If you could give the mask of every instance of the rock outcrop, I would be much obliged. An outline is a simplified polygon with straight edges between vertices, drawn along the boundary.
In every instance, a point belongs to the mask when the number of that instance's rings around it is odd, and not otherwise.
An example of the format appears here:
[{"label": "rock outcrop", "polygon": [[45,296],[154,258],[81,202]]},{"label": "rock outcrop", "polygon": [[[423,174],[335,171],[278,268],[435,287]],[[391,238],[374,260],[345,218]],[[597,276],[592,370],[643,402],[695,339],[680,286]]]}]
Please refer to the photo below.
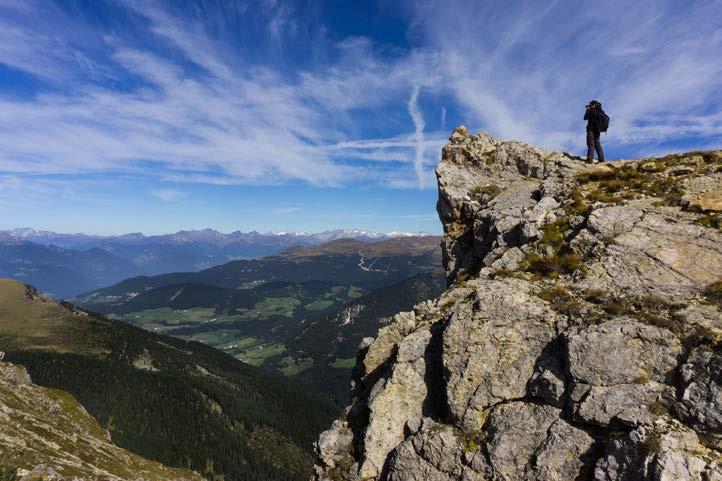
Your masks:
[{"label": "rock outcrop", "polygon": [[438,212],[444,227],[443,254],[449,288],[439,299],[418,305],[413,312],[399,313],[391,323],[360,345],[352,389],[352,403],[318,442],[314,480],[474,481],[551,480],[722,480],[722,239],[719,194],[722,183],[722,150],[592,165],[570,154],[543,150],[518,142],[500,141],[484,133],[469,135],[464,127],[454,130],[437,170],[439,189]]},{"label": "rock outcrop", "polygon": [[31,481],[47,480],[52,481],[101,481],[145,480],[162,481],[202,481],[201,477],[191,471],[166,467],[158,463],[144,459],[112,444],[108,432],[101,427],[70,394],[64,391],[41,387],[32,383],[29,375],[23,366],[2,362],[4,354],[0,352],[0,480]]}]

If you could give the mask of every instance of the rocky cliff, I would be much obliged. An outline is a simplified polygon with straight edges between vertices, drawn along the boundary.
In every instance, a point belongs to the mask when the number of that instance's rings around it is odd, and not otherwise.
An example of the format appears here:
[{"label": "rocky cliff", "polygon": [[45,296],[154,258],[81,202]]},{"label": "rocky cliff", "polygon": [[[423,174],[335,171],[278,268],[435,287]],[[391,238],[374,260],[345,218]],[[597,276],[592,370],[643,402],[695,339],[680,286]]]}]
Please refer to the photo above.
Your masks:
[{"label": "rocky cliff", "polygon": [[464,127],[454,130],[437,169],[439,188],[438,212],[444,227],[443,254],[449,287],[439,299],[416,306],[413,312],[401,313],[373,339],[365,339],[360,346],[352,389],[352,403],[317,443],[316,480],[675,480],[722,480],[722,177],[722,150],[592,165],[566,153],[546,151],[520,142],[500,141],[484,133],[469,135]]},{"label": "rocky cliff", "polygon": [[0,352],[0,480],[35,481],[91,480],[116,481],[128,480],[169,481],[200,481],[204,479],[189,470],[168,468],[158,463],[144,459],[112,444],[108,433],[85,410],[71,395],[64,391],[41,387],[32,383],[30,377],[24,367],[1,361],[5,355]]}]

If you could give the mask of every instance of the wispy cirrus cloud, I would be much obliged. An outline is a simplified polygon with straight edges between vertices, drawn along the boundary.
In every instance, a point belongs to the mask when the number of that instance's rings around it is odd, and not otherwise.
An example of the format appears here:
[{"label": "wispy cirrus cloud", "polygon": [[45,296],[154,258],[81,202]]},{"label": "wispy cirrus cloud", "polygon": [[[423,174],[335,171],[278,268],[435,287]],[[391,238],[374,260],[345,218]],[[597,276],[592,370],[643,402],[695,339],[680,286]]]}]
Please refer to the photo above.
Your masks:
[{"label": "wispy cirrus cloud", "polygon": [[[78,62],[69,62],[66,54],[48,57],[42,54],[62,37],[46,38],[28,28],[0,21],[0,36],[10,48],[0,51],[0,63],[52,81],[54,89],[29,99],[0,98],[0,169],[8,172],[46,174],[104,172],[129,172],[191,182],[267,184],[298,180],[319,186],[340,186],[358,179],[376,183],[375,162],[389,163],[389,158],[353,157],[353,151],[328,148],[352,137],[355,127],[351,112],[356,109],[379,108],[398,91],[405,88],[418,73],[419,56],[389,62],[372,57],[367,39],[341,41],[338,60],[314,71],[304,71],[291,79],[268,67],[242,64],[226,57],[227,49],[197,25],[189,25],[154,3],[126,1],[128,10],[146,21],[148,33],[162,40],[174,54],[162,56],[119,36],[103,38],[104,63],[110,63],[116,76],[134,79],[135,88],[121,88],[88,78],[78,82]],[[402,171],[414,160],[402,154],[391,160]],[[374,91],[358,95],[359,90],[372,85]],[[69,46],[61,45],[58,51],[71,51]],[[388,72],[394,72],[394,81],[388,81]],[[407,150],[406,145],[398,145],[396,151]]]},{"label": "wispy cirrus cloud", "polygon": [[[675,142],[693,146],[711,145],[722,133],[722,28],[713,20],[722,14],[719,2],[699,0],[681,7],[674,1],[611,2],[596,10],[572,1],[536,2],[466,2],[462,0],[409,2],[405,9],[409,44],[398,46],[355,34],[328,40],[321,24],[315,37],[303,32],[311,14],[286,1],[230,2],[193,9],[188,17],[168,3],[127,0],[112,5],[128,20],[127,29],[104,29],[52,6],[54,23],[47,23],[39,3],[0,0],[0,64],[35,79],[34,91],[24,95],[0,94],[0,171],[16,176],[103,173],[130,173],[168,183],[194,183],[220,185],[274,185],[298,181],[318,187],[339,187],[357,183],[394,188],[433,188],[433,168],[452,122],[553,148],[580,150],[581,108],[592,96],[602,99],[612,116],[612,128],[606,140],[623,155],[662,149]],[[235,37],[242,21],[250,15],[260,26],[255,49],[283,54],[297,41],[314,59],[289,64],[266,62]],[[440,119],[440,131],[426,130]]]},{"label": "wispy cirrus cloud", "polygon": [[420,188],[424,188],[424,148],[425,150],[424,136],[425,122],[421,111],[418,105],[418,100],[420,88],[417,84],[413,89],[408,102],[408,110],[415,127],[414,137],[416,145],[416,150],[414,160],[414,166],[419,183]]},{"label": "wispy cirrus cloud", "polygon": [[414,33],[422,38],[428,47],[441,53],[448,87],[472,124],[483,126],[504,137],[511,137],[556,148],[579,149],[584,137],[579,135],[583,105],[592,98],[600,98],[612,116],[613,123],[607,141],[621,151],[633,154],[645,148],[639,143],[666,144],[680,142],[704,144],[722,134],[722,126],[715,114],[722,109],[722,53],[722,26],[717,20],[722,14],[722,4],[709,0],[681,3],[671,0],[611,1],[597,7],[573,1],[531,2],[472,2],[452,1],[407,2]]}]

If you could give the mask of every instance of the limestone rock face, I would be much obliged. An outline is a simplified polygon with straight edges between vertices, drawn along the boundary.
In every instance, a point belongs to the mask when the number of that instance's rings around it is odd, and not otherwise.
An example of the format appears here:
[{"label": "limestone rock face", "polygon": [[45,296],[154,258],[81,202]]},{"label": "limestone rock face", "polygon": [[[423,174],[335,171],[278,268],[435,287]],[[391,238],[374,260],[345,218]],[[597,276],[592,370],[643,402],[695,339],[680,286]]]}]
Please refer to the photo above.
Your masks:
[{"label": "limestone rock face", "polygon": [[718,449],[722,449],[722,352],[696,348],[691,353],[686,362],[681,366],[681,386],[683,390],[678,406],[684,419],[700,431],[708,435]]},{"label": "limestone rock face", "polygon": [[473,307],[451,313],[443,337],[443,365],[448,374],[446,378],[446,394],[451,415],[467,432],[482,429],[486,411],[497,404],[524,397],[535,367],[545,348],[555,336],[557,316],[542,300],[533,294],[534,288],[530,283],[510,278],[501,282],[486,283],[478,282],[470,283],[478,287],[468,300],[488,308],[474,312]]},{"label": "limestone rock face", "polygon": [[361,346],[352,387],[353,403],[318,442],[315,480],[471,481],[552,480],[722,480],[722,320],[717,283],[722,279],[722,236],[715,201],[721,182],[722,152],[709,152],[591,165],[568,153],[547,151],[518,142],[500,141],[483,132],[471,135],[462,126],[453,132],[437,168],[439,195],[437,209],[445,230],[442,246],[449,289],[438,299],[417,305],[413,312],[401,313]]}]

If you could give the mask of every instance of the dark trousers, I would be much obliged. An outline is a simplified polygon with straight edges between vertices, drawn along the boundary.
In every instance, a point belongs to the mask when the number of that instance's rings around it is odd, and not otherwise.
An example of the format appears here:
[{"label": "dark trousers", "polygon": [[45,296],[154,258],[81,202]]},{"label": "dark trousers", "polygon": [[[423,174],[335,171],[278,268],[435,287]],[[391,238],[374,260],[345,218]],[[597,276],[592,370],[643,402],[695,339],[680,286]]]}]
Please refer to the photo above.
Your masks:
[{"label": "dark trousers", "polygon": [[587,128],[587,145],[588,149],[587,160],[588,162],[592,162],[594,158],[594,152],[596,149],[597,156],[599,161],[602,162],[604,161],[604,156],[602,147],[600,141],[600,132],[592,128]]}]

